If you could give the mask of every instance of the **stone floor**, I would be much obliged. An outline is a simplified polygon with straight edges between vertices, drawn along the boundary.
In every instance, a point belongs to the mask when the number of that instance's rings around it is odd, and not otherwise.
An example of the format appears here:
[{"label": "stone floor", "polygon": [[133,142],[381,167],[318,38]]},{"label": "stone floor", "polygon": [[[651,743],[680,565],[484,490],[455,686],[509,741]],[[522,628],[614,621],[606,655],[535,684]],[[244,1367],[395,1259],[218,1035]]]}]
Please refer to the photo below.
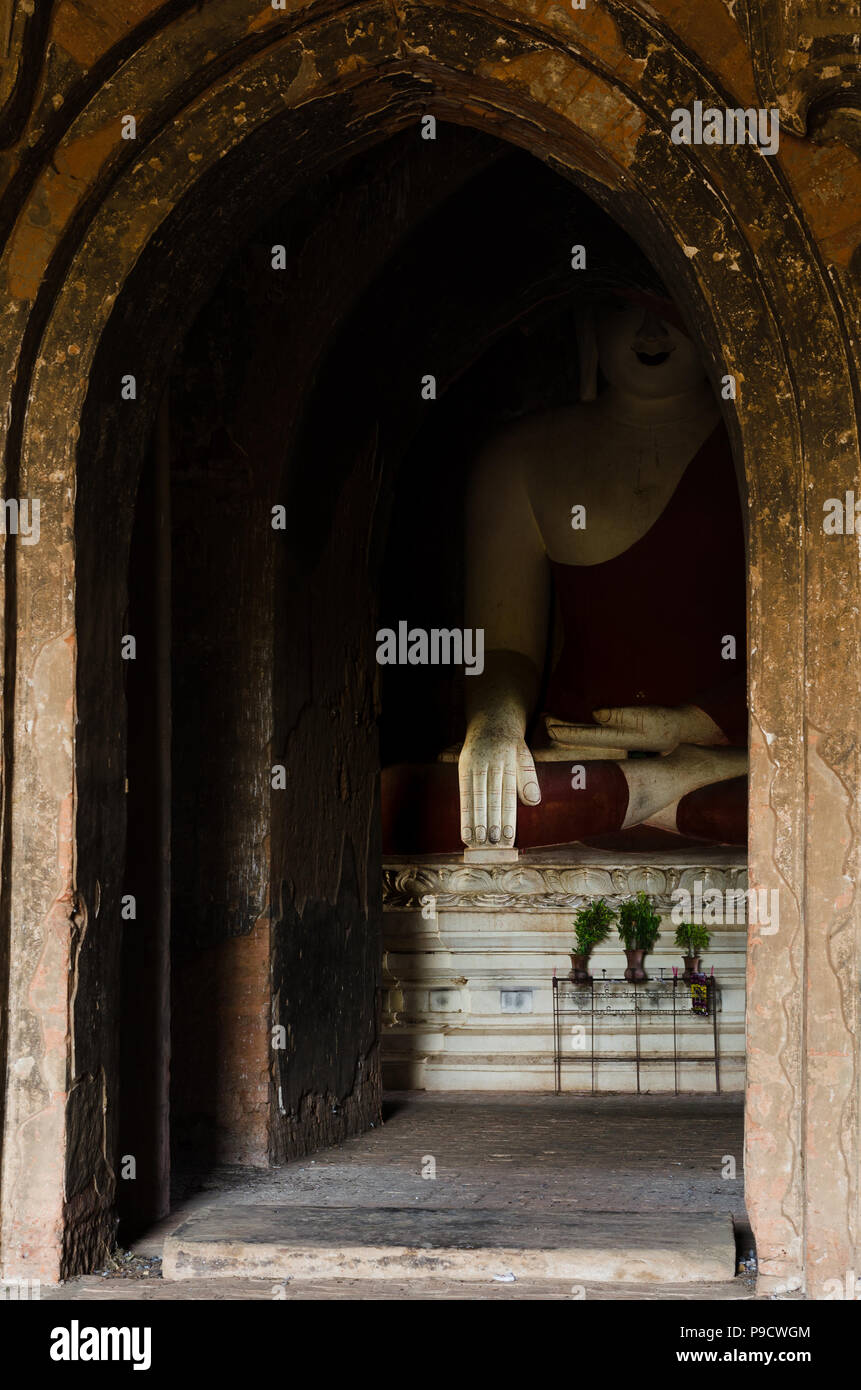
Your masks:
[{"label": "stone floor", "polygon": [[741,1097],[569,1096],[461,1093],[393,1093],[387,1098],[384,1125],[335,1149],[271,1170],[226,1169],[178,1180],[171,1217],[131,1247],[134,1259],[118,1261],[116,1270],[42,1291],[42,1298],[203,1299],[445,1299],[554,1298],[722,1300],[753,1297],[753,1279],[745,1274],[725,1283],[648,1286],[593,1284],[572,1291],[572,1285],[537,1281],[464,1285],[440,1279],[421,1281],[330,1279],[309,1283],[252,1279],[197,1279],[171,1284],[158,1277],[164,1236],[204,1206],[222,1211],[237,1203],[332,1207],[458,1209],[476,1215],[481,1209],[540,1214],[612,1211],[654,1213],[724,1213],[735,1222],[739,1256],[747,1254],[752,1244],[743,1202],[742,1163],[743,1109]]}]

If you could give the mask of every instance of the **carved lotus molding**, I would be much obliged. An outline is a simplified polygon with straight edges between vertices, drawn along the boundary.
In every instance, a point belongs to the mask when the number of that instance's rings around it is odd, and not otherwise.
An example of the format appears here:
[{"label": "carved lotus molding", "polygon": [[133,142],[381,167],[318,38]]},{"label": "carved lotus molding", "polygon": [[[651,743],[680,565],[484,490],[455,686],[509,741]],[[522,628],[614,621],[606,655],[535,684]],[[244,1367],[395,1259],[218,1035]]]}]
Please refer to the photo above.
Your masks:
[{"label": "carved lotus molding", "polygon": [[758,90],[764,106],[778,106],[782,124],[800,136],[808,131],[808,116],[813,107],[834,109],[856,106],[861,96],[861,4],[858,0],[744,0],[744,16]]},{"label": "carved lotus molding", "polygon": [[422,897],[433,897],[435,910],[450,909],[482,911],[516,908],[522,911],[571,910],[600,895],[615,904],[642,890],[652,895],[658,907],[669,911],[672,905],[672,893],[680,888],[692,893],[697,882],[704,893],[708,888],[723,891],[747,888],[747,869],[741,866],[657,866],[642,862],[634,864],[588,865],[570,867],[501,865],[497,866],[433,865],[384,867],[383,873],[383,902],[385,911],[420,910]]}]

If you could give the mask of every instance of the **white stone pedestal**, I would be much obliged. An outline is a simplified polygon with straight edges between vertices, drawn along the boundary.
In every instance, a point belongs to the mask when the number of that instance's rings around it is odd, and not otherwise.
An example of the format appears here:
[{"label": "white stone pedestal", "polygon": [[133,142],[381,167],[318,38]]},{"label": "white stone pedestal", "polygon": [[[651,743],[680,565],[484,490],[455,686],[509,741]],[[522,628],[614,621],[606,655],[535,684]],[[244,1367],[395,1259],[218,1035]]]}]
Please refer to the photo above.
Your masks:
[{"label": "white stone pedestal", "polygon": [[[735,849],[636,856],[567,849],[525,852],[516,864],[476,865],[453,855],[411,861],[388,859],[384,868],[384,1002],[383,1079],[390,1089],[465,1090],[554,1090],[552,978],[569,974],[575,910],[599,895],[615,906],[641,889],[651,894],[663,919],[661,940],[645,962],[649,976],[671,978],[673,967],[684,968],[670,919],[674,890],[746,890],[745,856]],[[719,990],[718,1036],[722,1092],[743,1090],[746,922],[711,924],[705,915],[712,946],[703,956],[703,969],[714,972]],[[712,1021],[688,1014],[677,1021],[679,1052],[697,1057],[679,1065],[679,1088],[683,1093],[714,1090]],[[595,1065],[596,1092],[636,1091],[632,1021],[604,1019],[594,1035],[597,1052],[631,1053],[631,1064]],[[641,1091],[674,1090],[672,1027],[663,1019],[641,1019],[641,1053],[656,1059],[641,1064]],[[581,1040],[571,1033],[572,1060],[563,1067],[563,1090],[590,1090],[591,1068]],[[597,979],[622,975],[626,958],[614,931],[613,938],[593,953],[590,971]]]}]

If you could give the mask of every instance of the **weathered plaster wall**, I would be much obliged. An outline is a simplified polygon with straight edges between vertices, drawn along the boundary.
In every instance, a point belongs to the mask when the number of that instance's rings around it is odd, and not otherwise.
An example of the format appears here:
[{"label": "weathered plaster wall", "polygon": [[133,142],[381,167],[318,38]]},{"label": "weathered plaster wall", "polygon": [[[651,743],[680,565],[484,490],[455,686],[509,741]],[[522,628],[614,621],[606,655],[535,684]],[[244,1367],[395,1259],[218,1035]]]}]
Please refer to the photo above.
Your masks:
[{"label": "weathered plaster wall", "polygon": [[[172,599],[171,628],[172,685],[171,998],[171,1122],[174,1156],[197,1167],[214,1162],[267,1163],[269,1141],[267,1020],[269,999],[269,775],[272,714],[272,589],[275,545],[269,521],[272,486],[266,458],[252,448],[235,419],[253,341],[253,279],[234,274],[199,318],[174,368],[171,391]],[[270,428],[277,433],[277,401],[270,404]]]},{"label": "weathered plaster wall", "polygon": [[[745,460],[751,503],[752,884],[781,890],[781,932],[750,938],[747,1184],[765,1290],[804,1280],[813,1292],[858,1265],[858,827],[859,769],[858,536],[823,537],[822,501],[858,486],[853,275],[861,224],[857,155],[848,143],[803,138],[803,111],[816,109],[816,62],[799,98],[797,64],[761,63],[762,32],[783,34],[790,1],[742,6],[662,0],[655,8],[598,0],[584,12],[526,0],[463,9],[451,4],[294,5],[280,13],[255,0],[122,7],[54,5],[46,48],[34,27],[12,56],[22,79],[6,82],[17,103],[4,108],[0,371],[5,397],[6,496],[39,496],[43,511],[39,546],[5,545],[3,928],[8,938],[9,1004],[1,1232],[6,1270],[48,1276],[60,1268],[64,1234],[68,1269],[93,1259],[109,1225],[111,1118],[116,1023],[110,1019],[122,844],[122,690],[114,650],[133,487],[167,366],[195,309],[213,289],[230,249],[285,198],[290,183],[432,110],[498,132],[575,173],[636,236],[675,284],[717,376],[731,369],[741,385],[729,425]],[[776,99],[801,122],[770,164],[749,148],[677,148],[668,142],[668,116],[677,103],[757,104],[754,76],[777,73]],[[330,753],[318,815],[325,860],[348,868],[323,884],[299,833],[291,910],[350,894],[345,928],[365,921],[366,863],[332,855],[333,844],[360,843],[361,812],[337,808],[338,756]],[[323,668],[319,690],[332,698],[332,723],[369,797],[371,725],[345,728],[345,709],[367,710],[369,678],[357,637],[362,583],[330,636],[354,654],[348,673]],[[322,732],[316,713],[278,726],[275,743],[310,768]],[[97,351],[138,374],[139,406],[121,413],[110,368],[91,373]],[[302,579],[331,621],[334,554],[322,548]],[[374,478],[371,441],[361,441],[347,497],[361,508]],[[343,960],[369,985],[371,969],[349,945]],[[120,139],[121,116],[138,114],[137,140]],[[756,71],[748,55],[744,13],[754,16]]]}]

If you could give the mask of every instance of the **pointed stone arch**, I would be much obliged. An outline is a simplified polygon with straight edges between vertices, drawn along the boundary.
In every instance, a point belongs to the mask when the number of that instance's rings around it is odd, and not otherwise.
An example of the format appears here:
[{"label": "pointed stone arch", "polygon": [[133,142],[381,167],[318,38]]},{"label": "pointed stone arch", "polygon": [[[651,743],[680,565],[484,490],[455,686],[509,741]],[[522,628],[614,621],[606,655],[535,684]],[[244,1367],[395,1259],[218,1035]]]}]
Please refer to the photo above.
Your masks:
[{"label": "pointed stone arch", "polygon": [[[669,140],[670,111],[693,101],[739,104],[662,24],[617,2],[540,22],[490,6],[367,3],[253,18],[236,0],[219,0],[147,25],[141,45],[104,64],[15,182],[15,219],[0,267],[10,295],[0,369],[11,399],[6,438],[7,494],[42,499],[41,544],[5,550],[7,687],[4,711],[4,927],[9,937],[9,1023],[2,1226],[6,1270],[49,1278],[85,1266],[107,1227],[111,1191],[71,1217],[64,1204],[69,1114],[80,1103],[95,1117],[112,1084],[110,1055],[91,1055],[82,1086],[75,1059],[75,996],[66,982],[84,967],[110,989],[111,951],[95,952],[96,846],[122,825],[121,727],[89,745],[83,697],[94,676],[111,689],[104,630],[80,634],[75,604],[96,572],[94,556],[81,552],[75,500],[101,490],[115,523],[100,561],[117,579],[127,547],[137,472],[171,354],[243,232],[281,201],[289,180],[311,177],[425,114],[493,131],[573,177],[636,238],[672,285],[715,376],[735,375],[739,395],[727,420],[749,496],[751,771],[750,883],[780,892],[780,932],[751,935],[748,974],[747,1188],[764,1289],[805,1284],[811,1292],[856,1265],[859,915],[852,877],[857,866],[859,699],[857,552],[822,537],[821,502],[849,490],[860,476],[853,375],[839,296],[781,166],[748,147],[678,147]],[[100,400],[93,369],[118,348],[133,357],[139,395],[132,429],[117,400]],[[141,110],[136,141],[121,141],[121,116]],[[101,914],[121,889],[101,876]]]}]

